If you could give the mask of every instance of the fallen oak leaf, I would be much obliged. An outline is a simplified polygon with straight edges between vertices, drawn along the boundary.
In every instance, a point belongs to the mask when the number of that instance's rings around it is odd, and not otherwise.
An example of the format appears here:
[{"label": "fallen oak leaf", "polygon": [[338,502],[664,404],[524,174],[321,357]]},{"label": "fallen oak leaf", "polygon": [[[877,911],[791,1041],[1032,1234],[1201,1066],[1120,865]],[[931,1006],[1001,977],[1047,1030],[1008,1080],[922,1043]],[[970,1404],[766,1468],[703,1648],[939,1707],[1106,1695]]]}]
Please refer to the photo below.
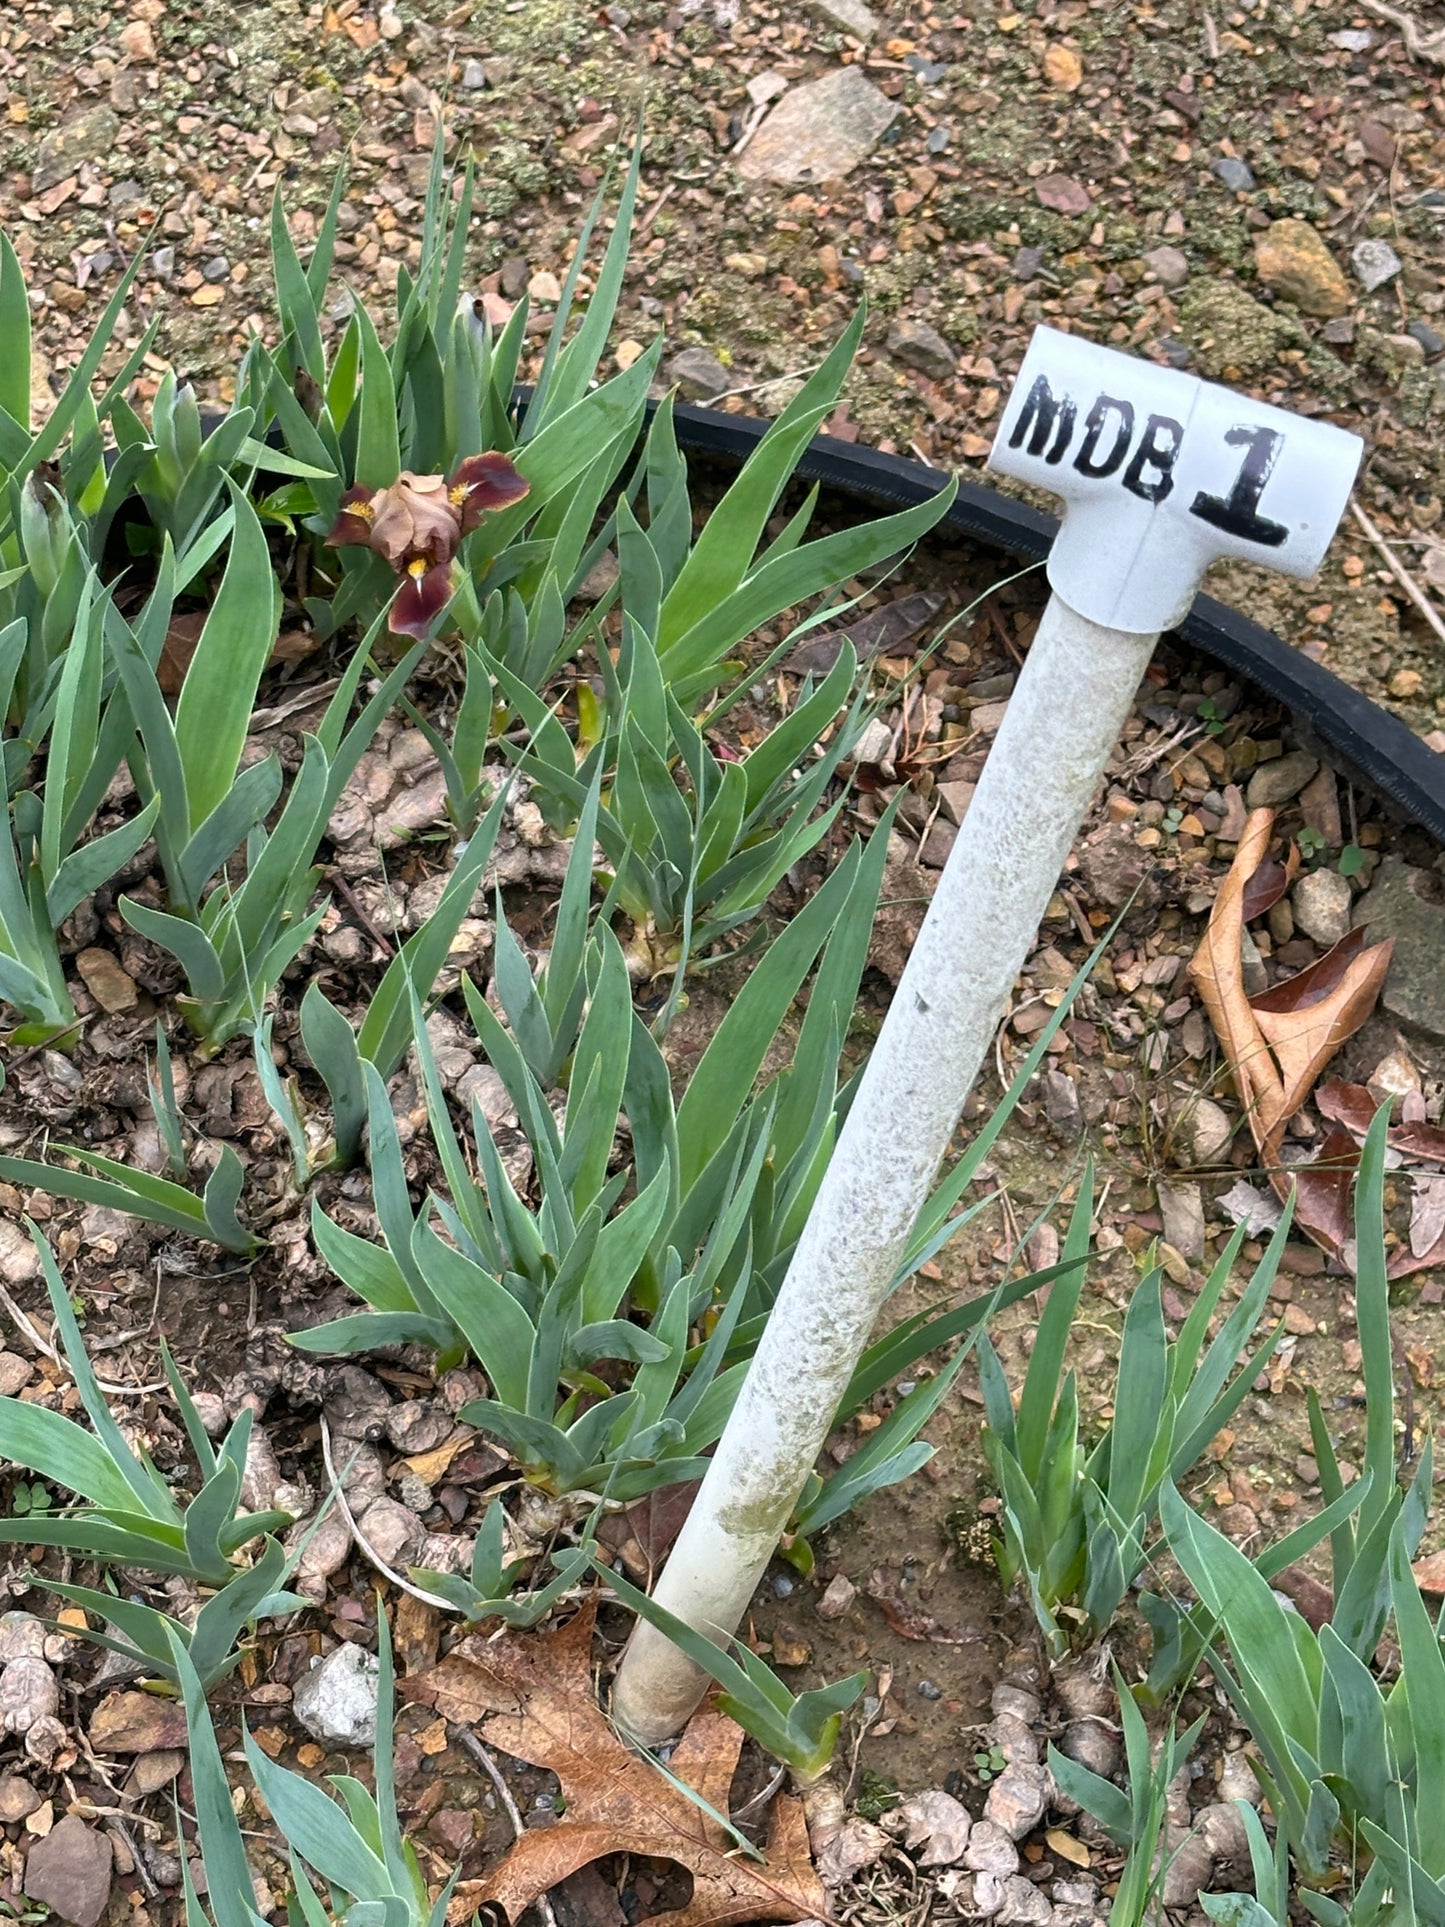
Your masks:
[{"label": "fallen oak leaf", "polygon": [[1244,988],[1241,953],[1248,883],[1266,860],[1273,813],[1265,809],[1250,813],[1232,865],[1218,891],[1206,929],[1189,967],[1223,1050],[1257,1145],[1263,1142],[1261,1118],[1277,1112],[1282,1085],[1278,1072],[1254,1017]]},{"label": "fallen oak leaf", "polygon": [[[542,1894],[583,1866],[617,1851],[678,1862],[693,1876],[693,1896],[685,1906],[653,1917],[649,1927],[740,1927],[743,1922],[793,1922],[817,1919],[825,1910],[825,1896],[810,1859],[801,1801],[786,1795],[774,1801],[765,1863],[744,1859],[724,1827],[644,1758],[626,1748],[596,1701],[590,1665],[595,1597],[555,1633],[513,1633],[491,1641],[469,1635],[430,1671],[400,1684],[402,1696],[436,1710],[455,1723],[479,1724],[482,1737],[501,1751],[558,1775],[567,1813],[556,1825],[525,1832],[488,1876],[457,1888],[453,1916],[462,1919],[483,1906],[496,1906],[513,1922]],[[671,1756],[668,1770],[718,1813],[725,1813],[743,1736],[740,1726],[708,1706],[693,1717]]]},{"label": "fallen oak leaf", "polygon": [[1262,1149],[1273,1153],[1286,1123],[1305,1103],[1321,1071],[1344,1042],[1365,1023],[1378,999],[1393,950],[1393,938],[1371,945],[1366,927],[1351,932],[1315,963],[1251,999],[1252,1012],[1282,1074],[1279,1109]]},{"label": "fallen oak leaf", "polygon": [[1277,901],[1293,872],[1294,851],[1283,864],[1268,854],[1273,811],[1252,811],[1190,968],[1225,1054],[1254,1139],[1275,1191],[1283,1198],[1297,1182],[1297,1221],[1301,1230],[1332,1255],[1341,1256],[1350,1233],[1349,1190],[1358,1153],[1349,1131],[1333,1132],[1313,1166],[1284,1168],[1279,1155],[1284,1129],[1311,1093],[1315,1081],[1341,1044],[1365,1022],[1378,998],[1392,952],[1392,942],[1371,944],[1366,930],[1355,930],[1311,966],[1250,999],[1244,988],[1242,945],[1246,921]]},{"label": "fallen oak leaf", "polygon": [[[1341,1125],[1362,1142],[1378,1107],[1375,1098],[1366,1086],[1333,1078],[1320,1086],[1315,1095],[1316,1106],[1326,1118]],[[1445,1130],[1420,1120],[1403,1119],[1390,1127],[1388,1137],[1389,1147],[1403,1155],[1445,1164]]]},{"label": "fallen oak leaf", "polygon": [[1340,1257],[1353,1233],[1352,1188],[1359,1161],[1359,1149],[1348,1131],[1334,1130],[1327,1135],[1316,1158],[1308,1164],[1289,1167],[1286,1175],[1294,1180],[1296,1192],[1296,1221],[1326,1252]]}]

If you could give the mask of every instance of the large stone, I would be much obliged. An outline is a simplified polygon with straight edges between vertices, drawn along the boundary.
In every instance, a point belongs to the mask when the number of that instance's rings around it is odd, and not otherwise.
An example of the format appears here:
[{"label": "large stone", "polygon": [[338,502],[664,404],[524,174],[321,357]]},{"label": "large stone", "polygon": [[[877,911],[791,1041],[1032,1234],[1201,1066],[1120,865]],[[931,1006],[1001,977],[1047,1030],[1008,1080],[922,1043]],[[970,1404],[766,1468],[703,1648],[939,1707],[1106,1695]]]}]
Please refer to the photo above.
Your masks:
[{"label": "large stone", "polygon": [[292,1711],[299,1722],[322,1745],[365,1749],[374,1743],[379,1692],[377,1658],[353,1643],[342,1644],[295,1685]]},{"label": "large stone", "polygon": [[1421,894],[1422,887],[1438,887],[1436,879],[1393,856],[1382,862],[1371,890],[1356,905],[1355,924],[1370,924],[1373,939],[1393,937],[1395,946],[1382,992],[1382,1006],[1405,1026],[1435,1043],[1445,1043],[1445,973],[1440,964],[1445,955],[1445,903]]},{"label": "large stone", "polygon": [[668,376],[679,385],[685,400],[709,400],[721,395],[734,385],[734,376],[715,355],[699,345],[682,350],[668,361]]},{"label": "large stone", "polygon": [[1208,1098],[1198,1097],[1191,1100],[1187,1108],[1176,1122],[1176,1136],[1182,1160],[1191,1166],[1207,1166],[1222,1158],[1232,1140],[1234,1128],[1229,1115],[1218,1103]]},{"label": "large stone", "polygon": [[891,323],[886,340],[887,351],[894,360],[915,368],[935,381],[949,379],[955,372],[957,357],[949,343],[933,328],[920,320],[900,315]]},{"label": "large stone", "polygon": [[787,92],[773,109],[735,163],[746,179],[812,183],[835,179],[847,174],[865,157],[898,114],[900,108],[869,81],[857,66],[849,65]]},{"label": "large stone", "polygon": [[1205,1237],[1205,1222],[1202,1197],[1196,1184],[1177,1184],[1161,1181],[1156,1185],[1165,1241],[1187,1260],[1198,1260],[1204,1255]]},{"label": "large stone", "polygon": [[1304,220],[1290,218],[1274,222],[1255,238],[1256,268],[1260,281],[1307,314],[1327,318],[1344,314],[1352,305],[1350,291],[1343,273],[1318,231]]},{"label": "large stone", "polygon": [[1304,751],[1293,751],[1258,766],[1251,776],[1244,797],[1249,809],[1274,808],[1296,797],[1318,770],[1318,759]]},{"label": "large stone", "polygon": [[24,1893],[48,1908],[61,1919],[78,1927],[96,1927],[110,1900],[113,1857],[109,1838],[76,1815],[70,1813],[59,1820],[48,1835],[34,1844],[24,1868]]},{"label": "large stone", "polygon": [[1354,898],[1349,882],[1335,870],[1320,869],[1306,874],[1296,883],[1291,899],[1295,924],[1310,938],[1325,948],[1331,948],[1349,933]]},{"label": "large stone", "polygon": [[48,134],[40,143],[32,176],[32,191],[39,195],[58,185],[76,171],[83,161],[108,158],[120,129],[119,118],[112,108],[104,104],[97,104]]}]

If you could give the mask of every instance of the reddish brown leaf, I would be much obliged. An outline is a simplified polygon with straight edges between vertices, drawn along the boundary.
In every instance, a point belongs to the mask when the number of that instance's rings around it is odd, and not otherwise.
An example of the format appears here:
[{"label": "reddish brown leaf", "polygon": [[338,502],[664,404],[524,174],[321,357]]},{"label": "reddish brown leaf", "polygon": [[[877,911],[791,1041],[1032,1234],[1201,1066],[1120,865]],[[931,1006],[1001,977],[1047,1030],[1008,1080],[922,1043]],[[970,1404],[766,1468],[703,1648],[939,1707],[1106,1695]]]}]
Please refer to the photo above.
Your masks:
[{"label": "reddish brown leaf", "polygon": [[649,1584],[655,1567],[664,1559],[680,1532],[700,1486],[700,1481],[687,1481],[655,1491],[601,1520],[597,1537],[619,1554],[630,1573]]},{"label": "reddish brown leaf", "polygon": [[1392,1127],[1389,1134],[1389,1143],[1405,1156],[1445,1164],[1445,1129],[1422,1122],[1403,1122]]},{"label": "reddish brown leaf", "polygon": [[[481,1906],[496,1906],[512,1921],[563,1878],[606,1855],[619,1852],[680,1862],[693,1876],[693,1894],[686,1906],[653,1917],[651,1927],[740,1927],[743,1922],[795,1922],[822,1915],[826,1899],[810,1860],[801,1802],[784,1795],[774,1805],[766,1865],[739,1857],[728,1833],[650,1764],[624,1747],[596,1702],[590,1664],[595,1601],[590,1601],[556,1633],[509,1634],[493,1642],[468,1636],[430,1672],[400,1684],[403,1697],[435,1708],[452,1722],[480,1723],[483,1737],[500,1750],[558,1775],[568,1810],[558,1825],[527,1831],[486,1878],[457,1888],[452,1918],[468,1918]],[[719,1812],[725,1812],[742,1739],[738,1725],[707,1706],[693,1718],[670,1758],[669,1770]]]},{"label": "reddish brown leaf", "polygon": [[1272,856],[1266,856],[1243,889],[1243,914],[1245,922],[1250,922],[1263,915],[1279,900],[1291,883],[1298,865],[1298,851],[1291,844],[1288,859],[1284,863]]},{"label": "reddish brown leaf", "polygon": [[187,670],[193,657],[207,614],[204,609],[173,614],[168,627],[157,666],[157,678],[163,695],[173,699],[179,696]]},{"label": "reddish brown leaf", "polygon": [[1354,1175],[1360,1158],[1355,1141],[1346,1131],[1330,1131],[1316,1159],[1310,1165],[1291,1167],[1282,1174],[1287,1184],[1292,1177],[1296,1186],[1296,1223],[1327,1251],[1339,1256],[1353,1229],[1351,1196]]},{"label": "reddish brown leaf", "polygon": [[1340,1079],[1331,1079],[1319,1085],[1314,1096],[1315,1105],[1325,1119],[1341,1126],[1362,1142],[1376,1109],[1375,1101],[1365,1086]]}]

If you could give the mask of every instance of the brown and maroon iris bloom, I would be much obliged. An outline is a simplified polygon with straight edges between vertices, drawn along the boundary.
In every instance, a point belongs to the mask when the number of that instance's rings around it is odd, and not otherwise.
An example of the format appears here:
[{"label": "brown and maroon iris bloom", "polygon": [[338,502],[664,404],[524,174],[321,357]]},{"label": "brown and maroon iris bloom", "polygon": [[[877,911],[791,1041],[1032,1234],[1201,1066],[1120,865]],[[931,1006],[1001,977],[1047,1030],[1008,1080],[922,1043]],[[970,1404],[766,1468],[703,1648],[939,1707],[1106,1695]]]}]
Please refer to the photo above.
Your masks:
[{"label": "brown and maroon iris bloom", "polygon": [[388,618],[390,631],[423,639],[451,593],[451,566],[461,539],[477,526],[484,513],[500,509],[528,495],[529,483],[500,451],[465,458],[450,478],[402,471],[394,485],[374,490],[358,484],[343,495],[337,520],[325,541],[332,546],[367,546],[385,559],[402,581]]}]

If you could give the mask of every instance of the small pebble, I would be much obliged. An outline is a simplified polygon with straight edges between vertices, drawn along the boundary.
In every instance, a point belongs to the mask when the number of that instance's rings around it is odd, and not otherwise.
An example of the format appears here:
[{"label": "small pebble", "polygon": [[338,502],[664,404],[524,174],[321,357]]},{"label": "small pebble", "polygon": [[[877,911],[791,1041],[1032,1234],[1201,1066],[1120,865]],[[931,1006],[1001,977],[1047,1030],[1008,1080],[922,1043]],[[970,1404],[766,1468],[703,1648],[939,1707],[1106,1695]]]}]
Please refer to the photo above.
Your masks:
[{"label": "small pebble", "polygon": [[1356,276],[1367,292],[1373,292],[1394,278],[1401,270],[1402,264],[1399,257],[1387,241],[1377,237],[1371,237],[1360,241],[1352,250],[1351,259]]},{"label": "small pebble", "polygon": [[936,1701],[942,1698],[942,1689],[932,1680],[926,1678],[919,1681],[917,1687],[918,1694],[927,1700]]},{"label": "small pebble", "polygon": [[935,154],[940,153],[948,146],[951,138],[951,129],[943,125],[936,125],[930,130],[925,143],[926,149],[929,153]]},{"label": "small pebble", "polygon": [[1253,190],[1256,181],[1248,165],[1237,158],[1220,158],[1212,164],[1212,172],[1229,190],[1237,192]]},{"label": "small pebble", "polygon": [[222,255],[215,255],[203,264],[202,273],[205,280],[214,283],[224,282],[230,275],[230,265],[228,259]]}]

